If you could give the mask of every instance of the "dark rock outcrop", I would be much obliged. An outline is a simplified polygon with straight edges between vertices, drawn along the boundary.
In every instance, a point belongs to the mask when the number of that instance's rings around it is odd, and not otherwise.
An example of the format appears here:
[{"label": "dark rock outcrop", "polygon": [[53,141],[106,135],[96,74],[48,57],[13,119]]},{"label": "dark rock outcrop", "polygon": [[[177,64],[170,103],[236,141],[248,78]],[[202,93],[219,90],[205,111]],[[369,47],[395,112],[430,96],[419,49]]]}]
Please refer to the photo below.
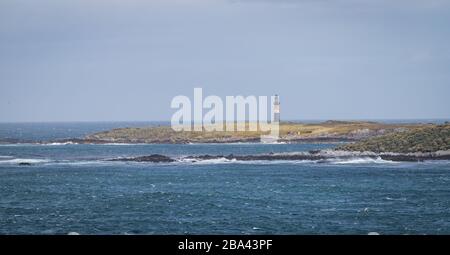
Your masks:
[{"label": "dark rock outcrop", "polygon": [[174,162],[175,160],[167,156],[162,155],[158,154],[151,154],[153,155],[135,157],[127,158],[120,158],[110,160],[112,161],[124,161],[143,162],[148,162],[161,163],[165,163]]}]

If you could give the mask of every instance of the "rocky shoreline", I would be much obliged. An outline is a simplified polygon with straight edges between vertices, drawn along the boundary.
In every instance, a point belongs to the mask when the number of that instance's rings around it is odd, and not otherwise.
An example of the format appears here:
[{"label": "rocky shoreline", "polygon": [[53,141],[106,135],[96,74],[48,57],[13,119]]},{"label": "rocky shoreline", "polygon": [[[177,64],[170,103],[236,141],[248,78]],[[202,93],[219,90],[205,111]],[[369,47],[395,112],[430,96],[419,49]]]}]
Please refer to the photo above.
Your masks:
[{"label": "rocky shoreline", "polygon": [[316,161],[319,163],[329,160],[346,160],[360,158],[380,159],[389,161],[400,162],[422,162],[426,160],[450,160],[450,151],[443,151],[431,153],[411,153],[407,154],[395,153],[383,153],[361,152],[336,151],[328,150],[323,150],[321,151],[316,151],[292,153],[278,153],[266,154],[244,155],[207,155],[197,155],[187,156],[180,158],[173,158],[165,155],[155,154],[144,156],[133,157],[125,158],[111,159],[111,161],[138,162],[167,163],[179,161],[187,161],[194,162],[208,160],[224,159],[234,161],[298,161],[307,160]]}]

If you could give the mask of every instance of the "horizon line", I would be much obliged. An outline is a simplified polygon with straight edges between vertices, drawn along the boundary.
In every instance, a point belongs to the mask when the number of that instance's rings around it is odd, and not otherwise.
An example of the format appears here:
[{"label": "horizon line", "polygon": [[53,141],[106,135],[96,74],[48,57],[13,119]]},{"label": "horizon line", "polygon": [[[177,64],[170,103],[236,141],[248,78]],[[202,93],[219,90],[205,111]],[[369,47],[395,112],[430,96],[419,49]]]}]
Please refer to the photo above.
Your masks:
[{"label": "horizon line", "polygon": [[[0,121],[0,124],[23,124],[42,123],[40,124],[49,123],[124,123],[139,122],[146,123],[153,122],[170,123],[170,120],[64,120],[60,121],[56,120],[45,120],[41,121]],[[419,121],[424,120],[422,121],[433,120],[442,120],[440,121],[450,120],[450,117],[445,118],[328,118],[306,119],[286,119],[279,122],[302,122],[315,121],[313,122],[320,121],[405,121],[412,120]],[[242,120],[238,122],[243,122]],[[248,122],[247,120],[244,122]]]}]

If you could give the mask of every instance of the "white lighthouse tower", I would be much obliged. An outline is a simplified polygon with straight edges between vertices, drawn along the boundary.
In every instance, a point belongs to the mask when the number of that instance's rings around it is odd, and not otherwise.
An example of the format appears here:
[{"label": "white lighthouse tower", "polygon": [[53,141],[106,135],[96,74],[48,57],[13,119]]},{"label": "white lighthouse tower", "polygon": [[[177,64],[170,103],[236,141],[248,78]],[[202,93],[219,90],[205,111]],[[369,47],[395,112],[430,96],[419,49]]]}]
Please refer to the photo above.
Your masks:
[{"label": "white lighthouse tower", "polygon": [[276,94],[274,98],[273,109],[273,122],[279,123],[280,121],[280,105],[279,96],[277,95]]},{"label": "white lighthouse tower", "polygon": [[270,134],[261,136],[261,142],[264,143],[278,143],[278,139],[280,138],[280,106],[279,95],[274,95],[276,96],[272,97],[273,101],[272,109],[273,111],[273,115],[271,123],[269,124],[270,130]]}]

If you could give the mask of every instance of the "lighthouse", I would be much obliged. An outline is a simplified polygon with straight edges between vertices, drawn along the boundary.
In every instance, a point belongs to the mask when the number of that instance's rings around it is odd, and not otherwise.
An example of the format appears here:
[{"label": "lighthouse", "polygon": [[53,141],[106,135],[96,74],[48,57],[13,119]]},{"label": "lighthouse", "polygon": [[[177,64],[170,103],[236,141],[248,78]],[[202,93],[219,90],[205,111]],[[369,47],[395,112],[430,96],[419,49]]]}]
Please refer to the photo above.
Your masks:
[{"label": "lighthouse", "polygon": [[277,143],[279,138],[280,138],[280,104],[279,97],[280,96],[276,95],[271,97],[272,103],[272,108],[271,106],[272,114],[273,114],[272,119],[269,125],[266,125],[269,127],[270,133],[267,135],[261,135],[261,142],[264,143]]},{"label": "lighthouse", "polygon": [[273,121],[277,123],[281,122],[280,121],[280,107],[279,96],[277,95],[274,96],[273,111]]}]

